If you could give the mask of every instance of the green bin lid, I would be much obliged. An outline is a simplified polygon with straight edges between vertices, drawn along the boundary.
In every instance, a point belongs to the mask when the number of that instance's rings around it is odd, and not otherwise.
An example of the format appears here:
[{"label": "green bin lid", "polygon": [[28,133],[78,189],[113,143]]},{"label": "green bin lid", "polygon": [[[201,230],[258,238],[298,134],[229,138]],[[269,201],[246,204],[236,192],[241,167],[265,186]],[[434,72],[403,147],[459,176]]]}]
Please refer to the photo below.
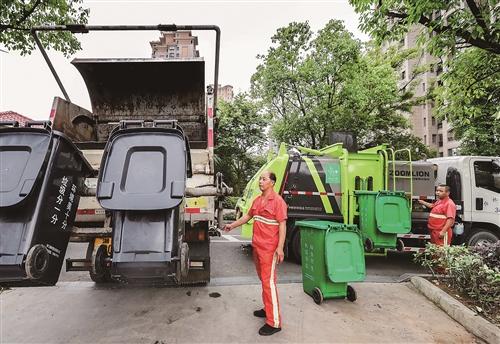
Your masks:
[{"label": "green bin lid", "polygon": [[359,232],[352,231],[327,231],[325,241],[325,260],[328,277],[333,283],[340,283],[360,281],[365,280],[365,262],[364,249]]},{"label": "green bin lid", "polygon": [[383,233],[392,234],[406,234],[410,232],[411,228],[411,214],[408,202],[403,192],[401,193],[388,192],[386,193],[381,193],[376,197],[375,212],[375,216],[378,230]]}]

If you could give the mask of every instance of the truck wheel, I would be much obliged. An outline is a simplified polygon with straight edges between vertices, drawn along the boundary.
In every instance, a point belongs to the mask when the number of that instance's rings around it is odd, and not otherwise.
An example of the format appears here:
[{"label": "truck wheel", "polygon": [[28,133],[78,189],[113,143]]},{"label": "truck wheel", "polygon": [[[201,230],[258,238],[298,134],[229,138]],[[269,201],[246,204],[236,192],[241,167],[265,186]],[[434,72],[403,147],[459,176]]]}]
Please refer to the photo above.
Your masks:
[{"label": "truck wheel", "polygon": [[294,231],[291,239],[290,246],[292,253],[294,261],[298,264],[301,264],[301,246],[300,235],[300,231],[298,227],[294,227]]},{"label": "truck wheel", "polygon": [[109,258],[106,245],[100,245],[97,250],[93,253],[92,258],[92,267],[89,272],[91,280],[97,283],[103,283],[112,281],[109,267],[107,265],[107,258]]},{"label": "truck wheel", "polygon": [[29,251],[26,258],[25,265],[25,270],[28,278],[33,279],[37,279],[41,278],[48,269],[49,265],[49,253],[47,249],[44,245],[38,244],[32,247]]},{"label": "truck wheel", "polygon": [[180,274],[182,278],[184,278],[188,276],[190,263],[189,260],[189,247],[187,243],[183,242],[181,245],[180,250],[180,263],[179,261],[180,269]]},{"label": "truck wheel", "polygon": [[319,305],[323,302],[323,295],[320,289],[316,287],[315,287],[312,292],[312,297],[315,303]]},{"label": "truck wheel", "polygon": [[499,239],[498,235],[488,230],[480,229],[475,232],[475,233],[471,235],[467,241],[467,245],[470,246],[475,246],[479,244],[488,243],[494,243],[498,241]]}]

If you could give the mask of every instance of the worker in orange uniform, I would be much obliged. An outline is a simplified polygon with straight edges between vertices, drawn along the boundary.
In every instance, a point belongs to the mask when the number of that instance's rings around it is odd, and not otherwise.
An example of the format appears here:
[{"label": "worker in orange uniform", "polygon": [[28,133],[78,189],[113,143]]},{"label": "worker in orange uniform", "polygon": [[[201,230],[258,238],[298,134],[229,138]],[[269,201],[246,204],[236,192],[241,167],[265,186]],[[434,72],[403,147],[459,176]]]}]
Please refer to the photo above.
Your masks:
[{"label": "worker in orange uniform", "polygon": [[280,263],[284,260],[284,247],[286,232],[287,206],[283,199],[275,192],[273,188],[276,181],[276,175],[272,172],[266,171],[261,174],[259,181],[259,187],[262,192],[254,201],[248,213],[235,222],[225,225],[224,230],[229,231],[244,224],[253,218],[253,236],[252,240],[253,256],[257,272],[262,285],[262,296],[264,308],[253,312],[255,317],[259,317],[266,318],[266,322],[259,330],[259,334],[265,336],[271,335],[277,332],[281,331],[281,321],[280,310],[276,285],[276,265]]},{"label": "worker in orange uniform", "polygon": [[428,228],[430,232],[431,239],[431,243],[441,246],[450,245],[452,238],[452,228],[455,222],[456,210],[456,204],[449,198],[450,190],[449,186],[440,184],[436,189],[436,195],[439,199],[433,203],[429,203],[419,199],[419,203],[431,209],[428,220]]}]

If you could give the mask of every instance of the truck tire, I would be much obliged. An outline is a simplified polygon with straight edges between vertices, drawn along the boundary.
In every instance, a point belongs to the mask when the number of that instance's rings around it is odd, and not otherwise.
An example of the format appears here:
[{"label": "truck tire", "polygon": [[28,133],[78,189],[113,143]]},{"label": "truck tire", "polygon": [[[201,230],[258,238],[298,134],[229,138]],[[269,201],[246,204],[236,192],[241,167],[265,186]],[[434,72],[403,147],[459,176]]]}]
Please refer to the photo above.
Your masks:
[{"label": "truck tire", "polygon": [[40,279],[45,273],[48,269],[49,265],[49,253],[46,247],[41,244],[37,244],[32,247],[28,252],[25,263],[25,271],[29,279]]},{"label": "truck tire", "polygon": [[103,283],[112,281],[109,267],[107,265],[106,260],[109,256],[108,254],[106,245],[100,245],[97,249],[92,256],[92,267],[89,273],[91,280],[97,283]]},{"label": "truck tire", "polygon": [[294,227],[291,239],[289,249],[290,247],[292,255],[293,262],[294,260],[297,264],[301,264],[301,246],[300,235],[300,231],[298,227]]},{"label": "truck tire", "polygon": [[467,246],[475,246],[482,243],[494,243],[498,241],[500,239],[497,234],[496,234],[491,231],[484,229],[478,229],[468,238],[467,242]]}]

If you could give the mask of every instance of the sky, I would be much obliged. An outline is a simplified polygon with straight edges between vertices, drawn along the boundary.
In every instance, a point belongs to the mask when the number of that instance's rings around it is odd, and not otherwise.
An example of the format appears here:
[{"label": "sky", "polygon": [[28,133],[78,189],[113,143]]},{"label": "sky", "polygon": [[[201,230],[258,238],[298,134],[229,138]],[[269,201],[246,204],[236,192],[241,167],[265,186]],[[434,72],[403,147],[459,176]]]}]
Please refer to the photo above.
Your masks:
[{"label": "sky", "polygon": [[[314,32],[320,29],[331,19],[343,20],[347,29],[353,33],[356,38],[366,41],[369,37],[358,29],[358,17],[347,0],[329,1],[314,0],[308,1],[218,0],[176,1],[156,0],[128,1],[124,0],[96,0],[84,2],[85,7],[90,8],[89,25],[145,25],[168,24],[186,25],[209,24],[218,25],[221,29],[221,43],[219,83],[223,85],[231,84],[236,92],[249,90],[250,78],[258,65],[257,54],[265,54],[271,43],[270,37],[280,28],[293,21],[308,21]],[[63,96],[39,51],[34,51],[30,56],[21,56],[15,52],[0,52],[0,111],[14,111],[34,119],[48,119],[52,102],[54,96]],[[66,58],[60,53],[49,51],[49,55],[73,103],[91,110],[89,96],[82,78],[70,62],[74,58],[151,57],[150,41],[159,39],[160,33],[153,31],[137,32],[96,32],[78,36],[83,49],[70,58]],[[199,39],[198,49],[206,62],[206,83],[213,83],[213,74],[215,34],[211,32],[193,32]]]}]

